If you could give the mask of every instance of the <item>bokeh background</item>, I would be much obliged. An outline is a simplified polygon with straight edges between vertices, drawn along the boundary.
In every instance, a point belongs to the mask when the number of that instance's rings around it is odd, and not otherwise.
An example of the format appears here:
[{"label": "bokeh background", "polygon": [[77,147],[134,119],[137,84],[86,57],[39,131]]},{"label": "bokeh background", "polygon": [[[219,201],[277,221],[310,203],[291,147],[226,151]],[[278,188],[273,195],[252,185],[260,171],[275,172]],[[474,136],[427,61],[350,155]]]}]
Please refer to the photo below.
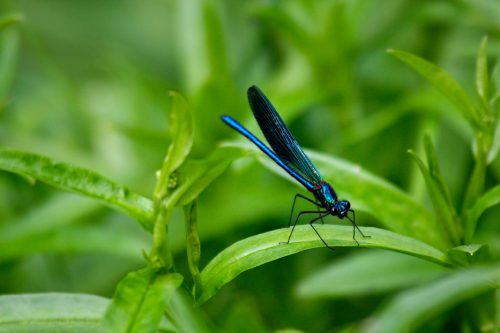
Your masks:
[{"label": "bokeh background", "polygon": [[[385,51],[394,48],[412,52],[446,69],[473,96],[475,60],[482,36],[489,36],[488,51],[494,61],[500,53],[500,2],[491,0],[429,1],[394,0],[378,1],[215,1],[187,0],[59,1],[0,1],[0,13],[23,19],[3,30],[0,57],[0,145],[34,152],[92,169],[149,197],[168,144],[168,90],[178,91],[187,99],[194,116],[196,131],[192,158],[206,157],[223,140],[243,140],[218,119],[227,112],[259,134],[246,101],[246,88],[257,84],[272,101],[302,146],[355,163],[410,193],[416,200],[429,203],[422,177],[406,150],[422,151],[422,135],[431,133],[444,175],[456,204],[460,203],[473,165],[470,130],[442,95]],[[117,282],[129,271],[143,266],[142,250],[150,248],[151,238],[135,221],[100,204],[9,173],[0,172],[0,227],[15,240],[0,247],[0,294],[58,291],[88,293],[111,297]],[[365,249],[316,249],[276,261],[242,274],[199,310],[207,323],[217,331],[266,332],[290,326],[308,332],[335,331],[372,315],[392,294],[366,291],[361,294],[340,294],[326,298],[308,298],[295,292],[298,284],[320,268],[370,251]],[[277,176],[250,157],[237,161],[199,197],[199,222],[202,245],[202,266],[223,249],[237,240],[286,225],[293,194],[304,191],[291,181]],[[477,238],[499,253],[499,208],[492,208],[480,219]],[[183,239],[183,217],[180,209],[171,222],[177,269],[187,272]],[[487,188],[499,183],[500,165],[497,159],[488,170]],[[376,217],[357,211],[357,219],[361,225],[379,226]],[[88,237],[89,245],[83,248],[73,248],[70,237]],[[436,332],[455,326],[443,319],[431,326]]]}]

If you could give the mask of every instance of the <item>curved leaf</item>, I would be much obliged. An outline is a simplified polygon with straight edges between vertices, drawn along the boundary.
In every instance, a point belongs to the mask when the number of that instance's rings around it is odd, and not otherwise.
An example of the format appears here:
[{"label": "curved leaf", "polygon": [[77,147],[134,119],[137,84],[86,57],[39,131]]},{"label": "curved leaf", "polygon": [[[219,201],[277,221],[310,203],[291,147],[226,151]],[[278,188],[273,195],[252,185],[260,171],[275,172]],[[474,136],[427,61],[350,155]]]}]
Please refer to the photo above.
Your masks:
[{"label": "curved leaf", "polygon": [[152,226],[153,205],[151,200],[136,193],[124,186],[114,182],[100,175],[93,171],[62,162],[59,162],[43,156],[31,153],[19,151],[12,149],[0,148],[0,169],[29,176],[61,189],[81,194],[98,199],[109,206],[119,208],[126,213],[140,222],[146,230],[151,230]]},{"label": "curved leaf", "polygon": [[[419,239],[438,248],[445,249],[448,242],[433,230],[433,217],[428,210],[392,184],[367,172],[357,165],[351,164],[345,161],[312,151],[306,149],[307,153],[318,167],[325,179],[329,181],[335,189],[340,199],[349,199],[354,210],[358,209],[369,213],[375,217],[385,226],[392,231]],[[266,157],[258,154],[258,158],[268,167],[289,179],[288,175],[283,172]]]},{"label": "curved leaf", "polygon": [[307,277],[299,283],[296,289],[296,294],[302,298],[326,298],[353,297],[364,295],[384,293],[424,283],[444,274],[448,269],[424,260],[400,253],[386,251],[370,250],[352,254],[344,258],[335,261]]},{"label": "curved leaf", "polygon": [[482,40],[480,46],[477,56],[476,63],[476,79],[475,81],[476,91],[478,95],[481,99],[484,106],[489,106],[489,86],[488,63],[487,45],[488,39],[486,35]]},{"label": "curved leaf", "polygon": [[155,190],[155,196],[162,199],[168,190],[167,185],[170,176],[185,160],[191,149],[193,140],[193,120],[186,101],[180,94],[173,92],[168,93],[172,99],[172,105],[169,114],[169,127],[170,135],[172,140],[165,157],[159,175]]},{"label": "curved leaf", "polygon": [[450,241],[449,245],[453,244],[456,245],[459,243],[459,238],[457,228],[458,223],[456,213],[448,197],[446,196],[447,190],[439,174],[437,174],[431,170],[432,166],[429,164],[429,169],[425,166],[424,162],[419,158],[417,154],[410,150],[409,151],[410,155],[414,158],[425,181],[426,185],[437,219],[433,219],[434,223],[432,229],[436,232],[440,232],[445,238],[447,235]]},{"label": "curved leaf", "polygon": [[[279,244],[286,241],[290,232],[288,228],[271,231],[247,238],[232,245],[221,252],[203,269],[200,275],[197,293],[197,302],[202,303],[206,301],[227,283],[243,272],[271,261],[305,250],[325,246],[309,225],[296,226],[291,242],[287,244]],[[406,253],[445,265],[449,262],[444,253],[420,241],[382,229],[368,227],[361,230],[371,238],[363,238],[358,235],[357,239],[361,247],[386,249]],[[326,225],[319,225],[315,227],[325,240],[332,246],[347,247],[345,246],[356,247],[356,243],[352,237],[353,230],[351,226]]]},{"label": "curved leaf", "polygon": [[497,266],[487,268],[479,268],[461,271],[432,283],[405,292],[399,295],[383,309],[379,315],[369,321],[369,327],[366,331],[372,333],[384,333],[413,331],[419,326],[431,318],[448,309],[455,305],[478,295],[490,289],[498,288],[500,276],[500,270]]},{"label": "curved leaf", "polygon": [[474,234],[477,223],[480,217],[487,209],[500,203],[500,185],[497,185],[489,190],[480,197],[471,208],[467,211],[466,228],[466,239],[471,239]]},{"label": "curved leaf", "polygon": [[44,294],[6,295],[0,297],[0,333],[35,332],[41,332],[45,333],[54,332],[85,332],[92,333],[105,332],[100,323],[101,318],[110,300],[98,296],[79,294],[47,293]]},{"label": "curved leaf", "polygon": [[191,161],[187,162],[184,169],[184,166],[179,169],[180,176],[184,176],[187,181],[183,191],[178,192],[180,193],[177,205],[184,205],[188,204],[197,198],[201,192],[205,190],[214,180],[222,174],[233,161],[247,154],[247,151],[239,148],[227,146],[220,146],[214,150],[208,158],[201,160]]},{"label": "curved leaf", "polygon": [[417,56],[407,52],[392,49],[387,51],[403,62],[414,70],[427,80],[442,93],[446,96],[451,103],[460,111],[462,115],[469,123],[472,127],[480,130],[484,129],[480,112],[475,106],[465,91],[445,70]]}]

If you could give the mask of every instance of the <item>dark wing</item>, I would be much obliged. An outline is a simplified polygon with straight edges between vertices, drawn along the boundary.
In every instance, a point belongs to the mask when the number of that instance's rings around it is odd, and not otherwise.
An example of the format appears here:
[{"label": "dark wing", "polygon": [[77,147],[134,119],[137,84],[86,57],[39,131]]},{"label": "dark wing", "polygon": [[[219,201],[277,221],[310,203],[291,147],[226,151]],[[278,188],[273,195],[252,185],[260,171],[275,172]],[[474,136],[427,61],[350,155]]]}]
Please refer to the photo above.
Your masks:
[{"label": "dark wing", "polygon": [[248,89],[248,98],[253,114],[269,144],[277,155],[289,166],[311,183],[318,184],[322,183],[322,178],[319,172],[310,159],[306,155],[292,135],[271,103],[258,87],[253,86]]}]

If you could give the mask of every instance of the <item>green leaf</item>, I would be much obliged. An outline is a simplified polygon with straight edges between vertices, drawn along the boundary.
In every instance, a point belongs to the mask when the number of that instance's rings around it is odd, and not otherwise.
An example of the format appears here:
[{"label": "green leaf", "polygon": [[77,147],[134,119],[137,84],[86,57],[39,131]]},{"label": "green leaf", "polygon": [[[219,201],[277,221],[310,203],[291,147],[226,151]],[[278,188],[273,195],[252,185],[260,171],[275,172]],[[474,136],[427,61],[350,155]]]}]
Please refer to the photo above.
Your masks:
[{"label": "green leaf", "polygon": [[448,73],[441,68],[419,57],[407,52],[392,49],[387,51],[388,53],[393,55],[410,67],[431,83],[435,87],[448,98],[448,99],[460,112],[464,119],[468,121],[470,126],[478,130],[483,130],[485,127],[482,121],[482,114],[475,106],[465,91]]},{"label": "green leaf", "polygon": [[245,153],[241,150],[233,147],[219,147],[207,158],[203,160],[192,161],[188,161],[182,165],[176,173],[178,180],[175,182],[179,183],[175,189],[162,201],[161,211],[159,215],[160,223],[156,223],[154,229],[154,247],[150,257],[153,262],[157,262],[159,266],[169,266],[171,263],[169,252],[168,238],[165,232],[167,229],[169,219],[174,207],[187,205],[197,198],[200,193],[216,178],[227,168],[232,161]]},{"label": "green leaf", "polygon": [[[440,266],[418,258],[394,252],[370,250],[352,254],[334,262],[307,277],[299,283],[296,289],[296,294],[303,299],[321,298],[356,297],[366,295],[384,293],[424,283],[443,275],[447,270]],[[382,279],[380,275],[381,271],[385,275]]]},{"label": "green leaf", "polygon": [[[25,214],[14,220],[8,221],[0,228],[0,245],[4,242],[17,240],[28,237],[38,237],[43,234],[71,224],[85,216],[96,212],[101,206],[95,200],[67,193],[59,193],[52,196],[44,202],[31,209]],[[1,257],[2,251],[0,252]]]},{"label": "green leaf", "polygon": [[455,244],[459,243],[462,232],[461,222],[455,209],[448,186],[445,182],[440,170],[437,156],[430,138],[427,134],[424,137],[424,146],[426,154],[429,173],[434,184],[446,206],[441,208],[448,210],[446,215],[449,215],[449,219],[445,220],[447,232],[449,233],[450,237]]},{"label": "green leaf", "polygon": [[187,295],[187,293],[184,289],[180,288],[172,296],[170,308],[166,311],[169,319],[173,322],[179,333],[208,333],[213,331],[209,329],[204,315],[199,308],[194,306],[191,295]]},{"label": "green leaf", "polygon": [[32,254],[49,253],[59,253],[63,254],[76,253],[107,253],[136,259],[140,259],[140,250],[148,246],[148,243],[130,235],[118,233],[119,230],[111,228],[98,228],[91,226],[76,226],[57,230],[49,231],[44,233],[29,235],[6,241],[0,240],[0,261],[4,261]]},{"label": "green leaf", "polygon": [[448,256],[452,262],[453,262],[457,265],[464,266],[469,266],[472,264],[476,264],[482,261],[486,261],[489,257],[488,247],[483,244],[469,244],[458,246],[447,251]]},{"label": "green leaf", "polygon": [[[487,160],[487,164],[489,164],[493,162],[496,158],[500,149],[500,121],[497,121],[497,123],[494,131],[492,140],[492,144],[488,153]],[[490,109],[495,110],[495,106]],[[500,106],[496,109],[500,111]],[[499,93],[499,98],[500,96],[500,91]]]},{"label": "green leaf", "polygon": [[171,297],[182,281],[182,275],[175,273],[164,274],[155,272],[149,268],[142,268],[144,269],[129,273],[118,285],[113,299],[106,312],[104,320],[104,324],[114,332],[139,332],[143,333],[150,332],[158,332],[158,328],[166,307]]},{"label": "green leaf", "polygon": [[370,325],[365,332],[376,333],[383,333],[415,331],[421,325],[434,317],[456,305],[494,288],[498,288],[498,279],[500,279],[500,269],[497,267],[487,267],[465,270],[456,272],[451,275],[429,284],[409,290],[396,296],[392,301],[381,310],[380,314],[370,320]]},{"label": "green leaf", "polygon": [[190,161],[179,170],[180,177],[185,177],[185,182],[182,186],[183,188],[179,189],[177,205],[185,205],[191,202],[197,198],[203,190],[205,190],[212,182],[222,174],[233,161],[247,154],[247,151],[236,147],[226,146],[222,146],[215,149],[208,158],[202,160]]},{"label": "green leaf", "polygon": [[3,107],[8,91],[12,84],[16,71],[19,43],[19,34],[18,27],[10,25],[19,22],[21,19],[19,14],[12,14],[1,18],[0,19],[0,103],[0,107]]},{"label": "green leaf", "polygon": [[[468,182],[462,205],[462,214],[475,203],[479,197],[484,191],[486,174],[486,157],[487,159],[486,153],[483,147],[486,139],[484,135],[477,135],[475,145],[476,146],[475,153],[475,161],[473,170]],[[466,239],[466,243],[470,240]]]},{"label": "green leaf", "polygon": [[109,206],[118,208],[139,221],[146,230],[152,230],[152,225],[153,205],[151,200],[136,193],[130,190],[124,186],[114,182],[90,170],[75,166],[62,162],[55,161],[47,157],[31,153],[19,151],[12,149],[0,148],[0,169],[29,176],[61,189],[98,199]]},{"label": "green leaf", "polygon": [[159,175],[155,190],[155,198],[158,200],[162,199],[168,191],[168,182],[171,175],[185,160],[191,149],[194,135],[192,117],[187,103],[182,96],[174,92],[169,92],[172,99],[172,105],[169,114],[169,126],[170,135],[172,140],[165,157]]},{"label": "green leaf", "polygon": [[19,13],[14,12],[6,14],[5,14],[0,17],[0,32],[6,28],[14,24],[20,23],[24,20],[24,16]]},{"label": "green leaf", "polygon": [[409,150],[409,152],[416,162],[424,178],[427,188],[436,216],[434,220],[433,230],[448,238],[448,245],[454,244],[457,245],[459,241],[458,237],[453,229],[455,224],[453,212],[449,208],[446,201],[443,196],[441,191],[423,162],[413,151]]},{"label": "green leaf", "polygon": [[[356,165],[319,153],[306,150],[307,154],[312,158],[326,180],[330,182],[335,189],[340,199],[348,199],[351,203],[351,207],[355,210],[366,211],[375,217],[387,228],[398,233],[416,238],[441,249],[447,248],[447,240],[442,235],[434,230],[433,218],[429,211],[395,186],[380,178],[375,176]],[[294,182],[289,176],[265,156],[259,153],[258,158],[268,167]]]},{"label": "green leaf", "polygon": [[488,64],[487,43],[488,39],[485,35],[482,40],[478,53],[476,63],[476,91],[479,96],[482,100],[483,106],[487,108],[489,104],[489,85],[488,68]]},{"label": "green leaf", "polygon": [[466,239],[471,239],[474,234],[476,227],[478,221],[480,217],[487,209],[500,203],[500,185],[497,185],[489,190],[480,197],[471,208],[467,211],[466,216],[467,216],[466,223]]},{"label": "green leaf", "polygon": [[221,16],[217,9],[221,7],[216,6],[217,2],[205,1],[202,7],[203,14],[204,34],[207,51],[207,56],[209,63],[211,76],[219,80],[229,83],[231,78],[230,73],[229,62],[225,39],[225,32],[222,26],[222,21]]},{"label": "green leaf", "polygon": [[101,318],[110,300],[98,296],[79,294],[49,293],[43,294],[5,295],[0,296],[0,333],[21,333],[35,332],[39,333],[64,332],[85,332],[92,333],[105,332],[100,323]]},{"label": "green leaf", "polygon": [[[247,270],[289,255],[313,248],[324,247],[323,243],[309,225],[302,225],[296,227],[290,244],[279,244],[286,241],[290,232],[289,228],[275,230],[247,238],[232,245],[221,252],[201,271],[199,282],[199,288],[197,292],[197,302],[201,304],[210,298],[221,288],[237,276]],[[362,238],[358,233],[357,240],[361,247],[386,249],[406,253],[445,265],[449,262],[444,253],[420,241],[385,230],[367,227],[362,229],[363,233],[371,238]],[[317,225],[316,228],[326,242],[335,247],[358,247],[353,238],[353,230],[351,226],[326,225]]]}]

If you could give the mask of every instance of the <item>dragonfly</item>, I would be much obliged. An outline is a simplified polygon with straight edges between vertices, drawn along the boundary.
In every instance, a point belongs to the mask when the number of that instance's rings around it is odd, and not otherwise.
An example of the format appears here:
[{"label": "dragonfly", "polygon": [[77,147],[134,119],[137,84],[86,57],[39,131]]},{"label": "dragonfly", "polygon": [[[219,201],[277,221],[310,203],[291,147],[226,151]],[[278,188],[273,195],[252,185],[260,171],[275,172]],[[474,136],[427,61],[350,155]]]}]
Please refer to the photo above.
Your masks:
[{"label": "dragonfly", "polygon": [[[368,237],[358,227],[355,220],[355,212],[351,207],[350,201],[344,200],[339,200],[335,191],[331,185],[323,179],[317,168],[304,152],[289,130],[286,126],[274,107],[262,91],[256,86],[251,86],[247,92],[248,100],[254,116],[270,147],[266,145],[257,137],[229,115],[222,115],[221,118],[223,122],[247,138],[286,172],[310,192],[314,196],[314,200],[299,193],[295,195],[292,206],[288,226],[292,228],[287,240],[284,244],[290,243],[291,238],[298,221],[302,216],[317,214],[308,223],[327,248],[333,249],[320,234],[314,225],[319,221],[324,224],[323,218],[331,215],[342,219],[347,218],[353,225],[353,240],[360,246],[356,238],[356,229],[364,237]],[[298,197],[316,206],[316,210],[309,210],[301,211],[296,217],[292,226],[293,211]]]}]

